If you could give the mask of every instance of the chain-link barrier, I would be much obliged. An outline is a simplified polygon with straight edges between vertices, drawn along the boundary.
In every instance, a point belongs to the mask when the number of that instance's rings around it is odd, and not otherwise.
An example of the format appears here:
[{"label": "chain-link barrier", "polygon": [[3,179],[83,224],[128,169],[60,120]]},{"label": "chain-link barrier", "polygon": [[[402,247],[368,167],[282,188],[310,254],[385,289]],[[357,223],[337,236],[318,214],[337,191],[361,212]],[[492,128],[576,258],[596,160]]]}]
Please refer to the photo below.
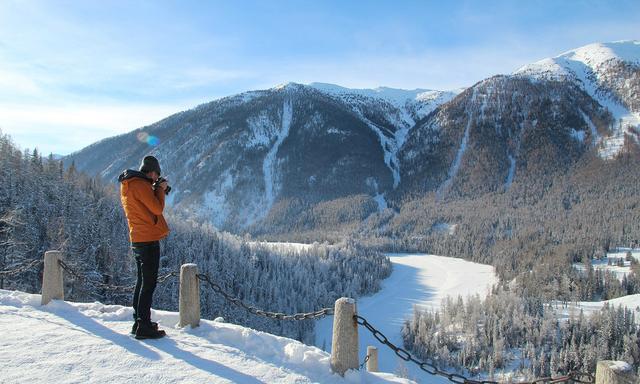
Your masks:
[{"label": "chain-link barrier", "polygon": [[253,306],[246,304],[241,300],[225,292],[219,285],[215,283],[205,274],[197,274],[197,276],[200,280],[205,282],[216,292],[222,295],[225,299],[233,304],[242,308],[253,314],[273,319],[282,320],[302,320],[322,318],[328,315],[333,315],[335,309],[331,308],[324,308],[317,311],[305,313],[298,313],[291,315],[275,312],[264,311]]},{"label": "chain-link barrier", "polygon": [[[135,285],[123,286],[115,285],[99,282],[92,280],[85,276],[83,276],[63,261],[59,260],[59,264],[61,268],[78,280],[82,283],[86,283],[94,287],[101,288],[113,291],[120,292],[133,292],[135,289]],[[157,283],[160,284],[166,280],[171,277],[178,276],[178,272],[170,272],[159,277],[158,276]]]},{"label": "chain-link barrier", "polygon": [[364,361],[360,364],[359,369],[360,370],[362,370],[365,366],[369,360],[370,359],[370,355],[366,355]]},{"label": "chain-link barrier", "polygon": [[[406,350],[391,343],[387,337],[373,326],[363,316],[355,315],[354,320],[359,325],[363,326],[373,334],[374,338],[384,345],[390,348],[400,358],[405,361],[409,361],[415,364],[422,370],[432,375],[437,375],[446,378],[453,383],[460,384],[503,384],[497,381],[485,380],[480,381],[467,378],[461,375],[454,373],[449,373],[439,369],[435,364],[435,362],[431,359],[424,361],[419,360]],[[595,380],[592,374],[575,371],[571,371],[568,375],[555,377],[546,377],[526,382],[518,382],[518,384],[540,384],[563,383],[578,383],[593,384]]]},{"label": "chain-link barrier", "polygon": [[[443,377],[456,384],[504,384],[498,381],[486,380],[473,380],[459,374],[446,372],[438,368],[433,360],[422,361],[418,359],[405,349],[395,345],[381,332],[377,329],[362,316],[355,315],[354,320],[359,325],[363,326],[382,344],[393,350],[398,357],[405,361],[409,361],[415,364],[423,371],[431,375],[437,375]],[[323,318],[328,315],[334,315],[334,308],[324,308],[317,311],[305,313],[297,313],[292,315],[276,312],[263,311],[254,306],[248,305],[241,300],[225,292],[221,286],[215,283],[206,274],[197,274],[198,279],[207,283],[215,292],[220,294],[228,301],[256,315],[279,320],[302,320]],[[538,378],[532,381],[518,382],[518,384],[542,384],[565,383],[594,384],[595,380],[593,374],[577,371],[572,371],[564,376]],[[97,282],[82,275],[62,260],[58,260],[60,267],[82,283],[87,283],[95,287],[116,291],[129,292],[135,290],[135,285],[125,286],[120,286]],[[0,276],[13,276],[24,272],[42,264],[42,259],[26,262],[11,269],[0,271]],[[179,276],[178,272],[173,271],[158,277],[157,283],[161,284],[171,277]],[[363,369],[371,356],[367,355],[358,369]]]},{"label": "chain-link barrier", "polygon": [[12,276],[20,274],[29,270],[43,263],[43,259],[34,260],[25,262],[20,265],[13,265],[12,269],[0,271],[0,276]]}]

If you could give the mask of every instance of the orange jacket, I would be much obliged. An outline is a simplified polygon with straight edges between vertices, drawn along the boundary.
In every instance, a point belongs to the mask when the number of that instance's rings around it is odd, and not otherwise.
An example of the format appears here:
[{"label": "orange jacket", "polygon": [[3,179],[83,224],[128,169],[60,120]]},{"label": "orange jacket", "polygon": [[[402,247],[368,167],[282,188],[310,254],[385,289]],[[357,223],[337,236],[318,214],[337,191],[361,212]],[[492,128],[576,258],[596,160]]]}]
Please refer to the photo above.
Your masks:
[{"label": "orange jacket", "polygon": [[121,183],[121,201],[128,221],[130,237],[130,242],[145,242],[156,241],[165,238],[169,232],[168,226],[162,214],[165,204],[165,194],[163,190],[159,188],[154,192],[152,188],[152,180],[148,178],[142,173],[137,171],[127,170],[118,178]]}]

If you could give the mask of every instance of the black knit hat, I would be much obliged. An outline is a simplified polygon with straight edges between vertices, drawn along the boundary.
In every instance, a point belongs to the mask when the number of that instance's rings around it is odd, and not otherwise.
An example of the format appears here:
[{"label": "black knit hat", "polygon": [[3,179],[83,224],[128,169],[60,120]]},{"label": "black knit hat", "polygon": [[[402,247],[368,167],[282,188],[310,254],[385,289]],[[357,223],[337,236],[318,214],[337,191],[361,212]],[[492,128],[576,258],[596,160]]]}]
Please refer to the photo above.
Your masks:
[{"label": "black knit hat", "polygon": [[158,173],[159,176],[161,173],[161,169],[158,161],[155,157],[151,156],[146,156],[142,161],[141,165],[140,166],[140,172],[146,173],[154,171]]}]

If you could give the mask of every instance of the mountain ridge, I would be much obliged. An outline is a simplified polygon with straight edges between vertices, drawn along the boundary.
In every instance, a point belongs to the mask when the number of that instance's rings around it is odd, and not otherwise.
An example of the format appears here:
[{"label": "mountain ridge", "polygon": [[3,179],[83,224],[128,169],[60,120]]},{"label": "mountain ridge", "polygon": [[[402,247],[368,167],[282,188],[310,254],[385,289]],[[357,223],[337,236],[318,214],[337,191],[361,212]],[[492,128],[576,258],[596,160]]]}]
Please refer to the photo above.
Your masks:
[{"label": "mountain ridge", "polygon": [[[571,61],[559,77],[535,62],[510,74],[490,77],[462,90],[436,91],[421,89],[405,90],[382,87],[371,89],[352,89],[324,83],[299,84],[287,83],[265,90],[249,91],[219,99],[168,117],[155,124],[100,142],[67,157],[66,163],[74,161],[80,169],[111,179],[124,168],[133,166],[146,154],[156,154],[172,178],[175,192],[169,202],[224,229],[236,231],[263,227],[266,222],[280,222],[284,227],[284,218],[299,217],[304,228],[318,226],[318,215],[329,215],[333,224],[356,222],[385,209],[399,210],[406,197],[435,193],[440,198],[469,197],[521,188],[529,182],[534,189],[580,162],[584,155],[593,151],[604,159],[612,160],[639,142],[637,112],[640,107],[640,50],[635,54],[638,41],[622,42],[627,61],[613,60],[608,44],[593,44],[556,56],[563,64],[566,58],[593,56],[594,70],[576,72]],[[151,147],[139,137],[156,137],[159,145]]]}]

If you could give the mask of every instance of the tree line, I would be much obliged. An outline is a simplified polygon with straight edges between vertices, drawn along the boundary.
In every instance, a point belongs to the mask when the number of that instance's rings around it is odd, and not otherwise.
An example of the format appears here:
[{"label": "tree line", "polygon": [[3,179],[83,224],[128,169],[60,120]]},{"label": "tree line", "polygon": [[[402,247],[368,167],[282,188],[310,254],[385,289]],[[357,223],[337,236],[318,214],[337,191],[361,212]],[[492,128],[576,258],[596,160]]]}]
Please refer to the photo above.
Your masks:
[{"label": "tree line", "polygon": [[605,305],[599,310],[587,316],[582,310],[564,306],[552,305],[531,297],[525,298],[507,289],[497,289],[484,300],[477,296],[466,298],[447,298],[438,311],[415,310],[412,318],[405,321],[402,332],[405,345],[422,358],[432,358],[443,368],[453,368],[466,374],[481,375],[493,379],[506,372],[529,380],[541,377],[564,375],[574,370],[593,373],[599,360],[622,360],[630,363],[637,372],[640,366],[640,330],[635,318],[638,309]]},{"label": "tree line", "polygon": [[[108,304],[131,305],[131,293],[97,287],[92,281],[119,286],[135,284],[135,262],[129,246],[128,227],[120,203],[117,182],[107,183],[78,172],[73,165],[65,169],[62,162],[51,157],[45,158],[36,150],[19,150],[8,136],[0,133],[0,270],[7,270],[22,263],[42,258],[45,251],[55,249],[63,252],[65,262],[86,277],[84,281],[65,275],[65,298],[74,301],[98,300]],[[390,260],[374,250],[366,249],[351,240],[336,245],[320,244],[301,250],[269,247],[251,242],[249,237],[241,237],[219,231],[209,224],[198,222],[170,210],[166,214],[171,230],[169,237],[161,242],[161,275],[170,271],[178,271],[182,263],[197,263],[201,273],[206,273],[227,292],[250,304],[269,311],[291,313],[312,311],[332,305],[336,299],[343,296],[356,297],[379,290],[381,280],[391,273]],[[205,318],[223,317],[228,321],[313,344],[313,321],[286,322],[258,317],[232,305],[203,285],[201,299],[201,309]],[[0,289],[41,292],[41,267],[16,276],[0,277]],[[155,295],[154,309],[178,310],[178,282],[174,277],[159,285]]]}]

